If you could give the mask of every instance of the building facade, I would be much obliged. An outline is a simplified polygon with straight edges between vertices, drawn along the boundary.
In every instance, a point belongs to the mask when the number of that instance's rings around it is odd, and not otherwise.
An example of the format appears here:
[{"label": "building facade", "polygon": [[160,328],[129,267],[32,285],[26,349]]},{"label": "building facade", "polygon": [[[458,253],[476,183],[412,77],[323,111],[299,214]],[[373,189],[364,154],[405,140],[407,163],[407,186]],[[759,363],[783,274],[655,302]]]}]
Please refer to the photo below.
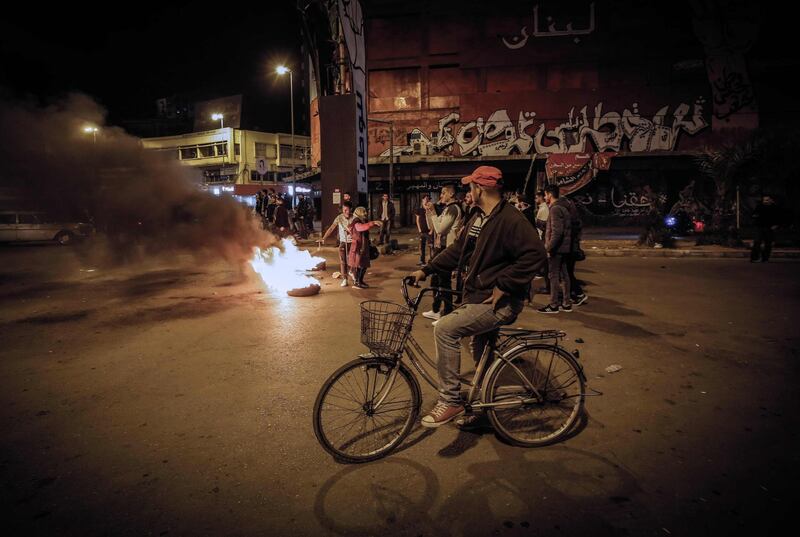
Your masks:
[{"label": "building facade", "polygon": [[528,191],[555,181],[583,207],[589,221],[613,225],[639,223],[655,197],[667,208],[687,194],[704,199],[707,188],[693,161],[702,149],[740,138],[759,126],[758,79],[751,72],[757,23],[748,9],[719,9],[696,2],[663,3],[538,0],[488,3],[443,1],[424,4],[387,1],[365,2],[369,105],[369,117],[393,122],[394,139],[390,141],[388,125],[374,122],[369,125],[370,189],[377,196],[389,189],[388,160],[394,153],[394,196],[401,209],[401,224],[410,225],[422,194],[461,177],[482,163],[503,168],[511,188]]},{"label": "building facade", "polygon": [[259,184],[271,182],[281,182],[290,178],[296,181],[306,180],[317,172],[308,167],[310,155],[309,136],[294,134],[294,149],[292,149],[292,135],[284,133],[270,133],[227,127],[173,136],[141,139],[145,149],[171,153],[181,164],[197,171],[197,180],[207,184]]}]

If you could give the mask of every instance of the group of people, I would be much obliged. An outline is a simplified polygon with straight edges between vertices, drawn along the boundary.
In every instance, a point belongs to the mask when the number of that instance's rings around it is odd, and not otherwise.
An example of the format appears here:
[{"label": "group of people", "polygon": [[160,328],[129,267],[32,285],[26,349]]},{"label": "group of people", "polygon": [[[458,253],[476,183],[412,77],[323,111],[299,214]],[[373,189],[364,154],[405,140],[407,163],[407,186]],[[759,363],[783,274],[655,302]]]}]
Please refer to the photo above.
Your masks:
[{"label": "group of people", "polygon": [[314,229],[314,222],[316,211],[312,200],[302,194],[298,194],[295,207],[291,209],[291,199],[277,193],[273,188],[260,190],[256,195],[255,211],[262,219],[263,227],[280,236],[296,235],[304,240]]},{"label": "group of people", "polygon": [[[526,195],[517,193],[502,195],[505,202],[519,210],[531,226],[530,231],[543,241],[548,255],[548,262],[536,274],[544,279],[545,287],[538,292],[549,296],[549,302],[536,311],[547,314],[572,311],[572,306],[585,304],[588,298],[575,274],[575,264],[584,258],[581,242],[582,224],[577,206],[568,198],[560,196],[559,188],[552,185],[536,193],[535,201]],[[469,191],[462,200],[457,199],[455,187],[448,185],[443,187],[438,201],[434,204],[428,195],[423,196],[421,206],[416,211],[415,219],[419,235],[419,266],[426,266],[426,256],[431,260],[456,241],[472,215],[475,203]],[[421,314],[435,323],[444,315],[449,314],[460,301],[459,297],[452,299],[449,293],[444,292],[435,296],[431,310]],[[456,291],[463,292],[464,273],[456,270],[455,274],[435,273],[432,277],[432,286],[450,290],[455,276]],[[528,304],[532,306],[535,289],[532,281],[529,287]]]},{"label": "group of people", "polygon": [[335,219],[320,239],[319,244],[323,245],[329,236],[338,230],[340,272],[341,276],[341,287],[347,287],[350,280],[354,289],[365,289],[369,287],[364,278],[370,265],[371,255],[371,244],[369,234],[370,229],[377,227],[383,229],[385,223],[380,220],[369,220],[366,208],[360,206],[353,209],[353,205],[347,194],[341,206],[341,212]]}]

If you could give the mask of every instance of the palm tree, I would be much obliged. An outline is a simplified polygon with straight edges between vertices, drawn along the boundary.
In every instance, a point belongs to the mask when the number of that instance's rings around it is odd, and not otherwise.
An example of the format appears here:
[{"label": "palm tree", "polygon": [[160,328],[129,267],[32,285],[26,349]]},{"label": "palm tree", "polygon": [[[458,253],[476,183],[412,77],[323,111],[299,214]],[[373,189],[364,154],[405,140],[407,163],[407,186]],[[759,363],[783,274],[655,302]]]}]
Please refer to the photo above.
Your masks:
[{"label": "palm tree", "polygon": [[723,244],[733,246],[741,244],[730,210],[734,202],[736,188],[744,186],[750,176],[749,172],[756,162],[759,151],[759,143],[752,138],[738,143],[726,144],[714,149],[706,148],[696,160],[700,172],[714,181],[716,191],[712,211],[712,220],[710,228],[697,241],[709,244]]}]

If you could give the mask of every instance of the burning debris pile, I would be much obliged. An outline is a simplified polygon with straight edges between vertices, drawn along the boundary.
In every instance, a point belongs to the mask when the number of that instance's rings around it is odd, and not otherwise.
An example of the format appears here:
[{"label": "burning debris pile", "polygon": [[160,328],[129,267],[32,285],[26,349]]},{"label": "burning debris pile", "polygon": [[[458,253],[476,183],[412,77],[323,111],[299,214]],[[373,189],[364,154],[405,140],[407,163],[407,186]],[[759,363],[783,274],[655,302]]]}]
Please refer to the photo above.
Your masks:
[{"label": "burning debris pile", "polygon": [[287,238],[282,241],[279,247],[271,247],[266,249],[254,248],[254,255],[249,264],[261,278],[266,286],[271,290],[278,293],[286,293],[290,296],[310,296],[318,293],[321,288],[319,280],[305,273],[319,269],[318,268],[326,262],[324,258],[312,256],[308,251],[300,250],[292,240]]}]

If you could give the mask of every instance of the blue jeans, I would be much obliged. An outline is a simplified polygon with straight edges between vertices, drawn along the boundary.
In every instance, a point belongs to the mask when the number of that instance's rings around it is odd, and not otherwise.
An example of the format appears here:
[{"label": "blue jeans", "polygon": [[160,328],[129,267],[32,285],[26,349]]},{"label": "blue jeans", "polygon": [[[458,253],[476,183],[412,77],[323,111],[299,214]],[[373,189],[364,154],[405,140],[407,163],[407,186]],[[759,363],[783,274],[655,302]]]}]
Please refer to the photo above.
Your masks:
[{"label": "blue jeans", "polygon": [[494,309],[491,304],[464,304],[439,320],[434,328],[434,335],[438,367],[440,399],[450,405],[459,405],[463,403],[460,391],[460,342],[462,337],[472,336],[470,346],[475,362],[479,360],[488,341],[487,334],[502,325],[513,323],[525,305],[522,299],[503,297]]}]

